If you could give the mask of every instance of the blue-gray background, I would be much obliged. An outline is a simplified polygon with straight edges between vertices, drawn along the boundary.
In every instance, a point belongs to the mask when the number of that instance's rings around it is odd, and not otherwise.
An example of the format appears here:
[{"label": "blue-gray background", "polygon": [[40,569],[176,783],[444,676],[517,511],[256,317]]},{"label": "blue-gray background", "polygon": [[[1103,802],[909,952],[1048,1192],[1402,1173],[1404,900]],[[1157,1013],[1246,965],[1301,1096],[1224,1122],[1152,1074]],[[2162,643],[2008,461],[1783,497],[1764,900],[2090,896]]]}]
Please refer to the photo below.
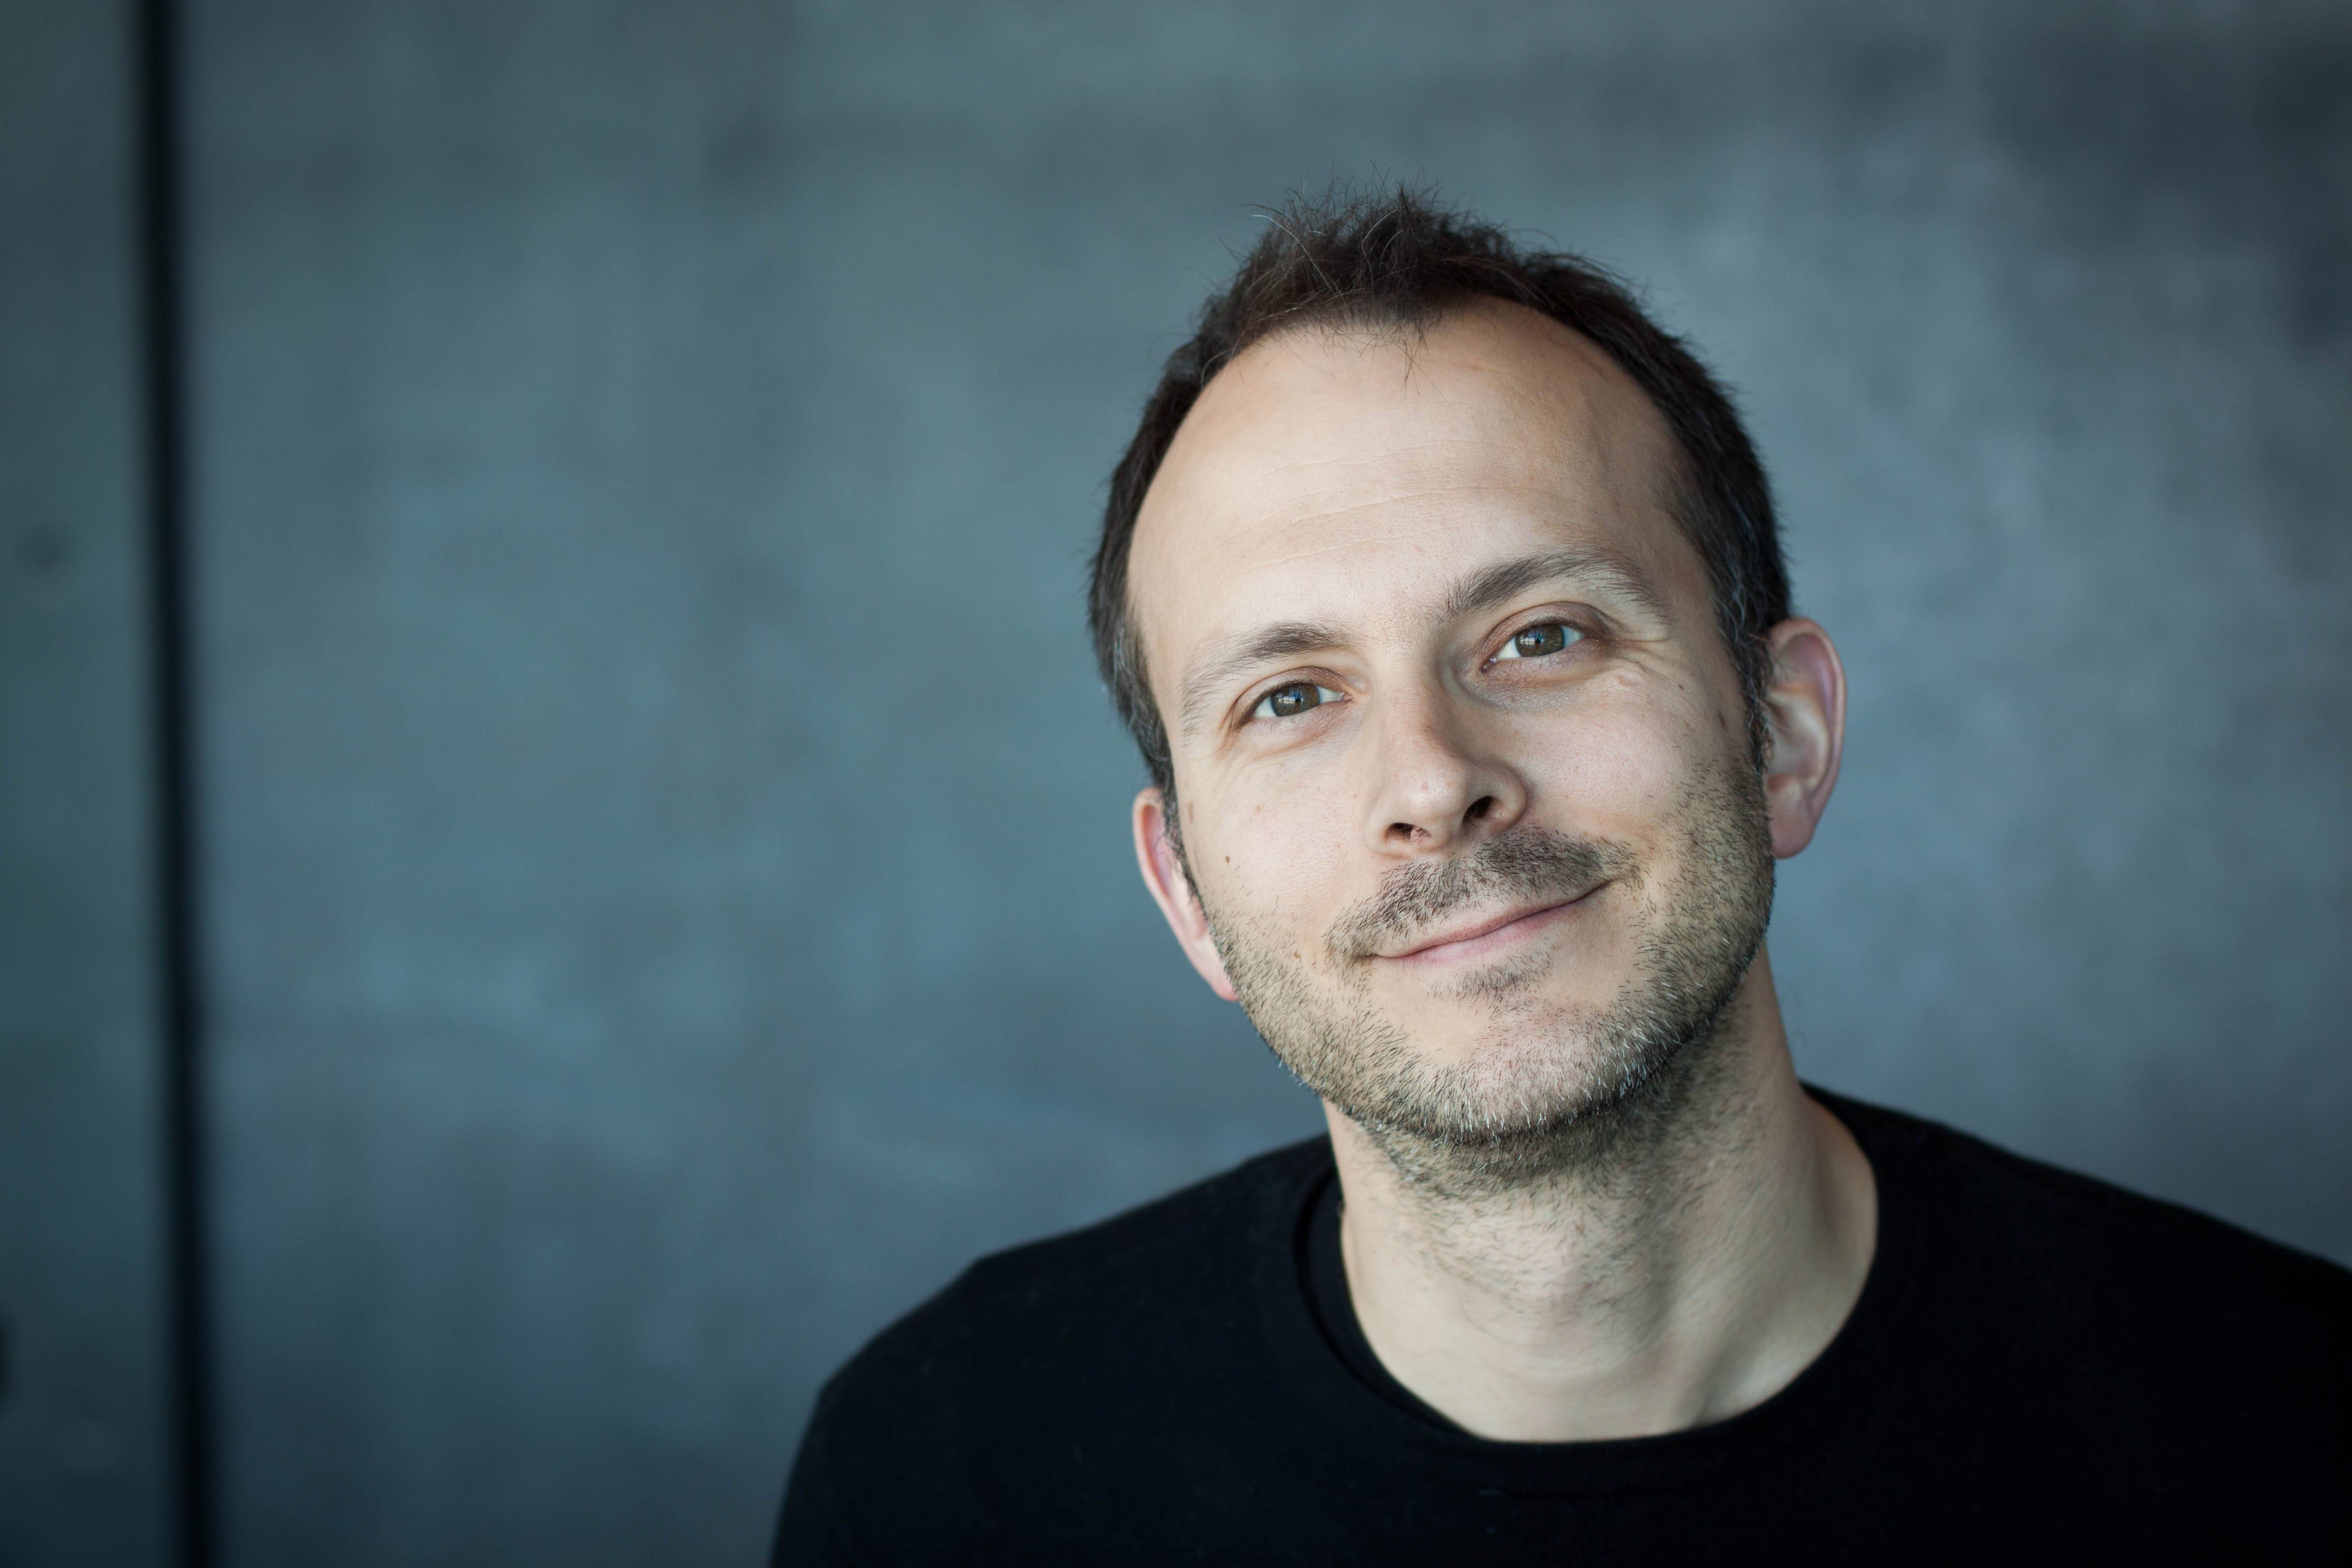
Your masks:
[{"label": "blue-gray background", "polygon": [[[1081,575],[1105,477],[1160,359],[1269,201],[1334,176],[1412,178],[1624,270],[1739,388],[1780,488],[1801,605],[1841,637],[1853,687],[1846,773],[1817,846],[1785,869],[1772,950],[1805,1073],[2352,1259],[2352,12],[2324,4],[980,4],[190,1],[183,9],[202,939],[223,1537],[231,1563],[751,1562],[814,1386],[848,1352],[980,1251],[1097,1217],[1318,1125],[1315,1107],[1185,968],[1132,876],[1124,809],[1139,775],[1083,646]],[[5,0],[0,477],[0,1294],[14,1363],[0,1405],[0,1561],[158,1562],[168,1551],[156,1125],[127,11],[64,0]]]}]

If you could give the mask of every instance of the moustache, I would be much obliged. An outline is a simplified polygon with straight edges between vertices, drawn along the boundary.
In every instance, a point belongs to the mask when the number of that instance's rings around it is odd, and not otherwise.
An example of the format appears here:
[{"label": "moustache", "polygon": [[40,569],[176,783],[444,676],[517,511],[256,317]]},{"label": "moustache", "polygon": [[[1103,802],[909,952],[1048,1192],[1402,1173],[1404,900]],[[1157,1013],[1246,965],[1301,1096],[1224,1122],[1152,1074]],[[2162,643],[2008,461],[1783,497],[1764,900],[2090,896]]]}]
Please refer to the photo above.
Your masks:
[{"label": "moustache", "polygon": [[1519,828],[1486,839],[1468,853],[1445,859],[1417,862],[1395,868],[1384,878],[1380,890],[1342,915],[1327,938],[1332,957],[1342,964],[1364,961],[1384,949],[1410,944],[1417,934],[1465,907],[1476,903],[1574,898],[1623,874],[1635,863],[1632,852],[1622,847],[1547,829]]}]

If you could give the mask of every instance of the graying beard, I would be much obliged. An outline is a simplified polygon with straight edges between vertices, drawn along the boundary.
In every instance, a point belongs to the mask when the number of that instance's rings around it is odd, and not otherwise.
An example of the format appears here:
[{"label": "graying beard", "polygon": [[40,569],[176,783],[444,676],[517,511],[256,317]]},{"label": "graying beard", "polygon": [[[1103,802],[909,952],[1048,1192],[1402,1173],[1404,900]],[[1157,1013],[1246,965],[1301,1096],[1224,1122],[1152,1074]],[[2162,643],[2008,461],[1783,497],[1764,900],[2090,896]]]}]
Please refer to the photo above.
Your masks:
[{"label": "graying beard", "polygon": [[[1339,1016],[1318,1000],[1304,973],[1279,958],[1280,943],[1234,940],[1230,922],[1212,919],[1212,935],[1249,1017],[1291,1074],[1363,1128],[1407,1182],[1436,1197],[1492,1195],[1549,1179],[1612,1184],[1671,1142],[1716,1075],[1726,1013],[1764,937],[1773,892],[1773,867],[1760,777],[1742,768],[1709,769],[1685,798],[1688,866],[1659,929],[1642,937],[1637,973],[1613,1005],[1584,1028],[1599,1059],[1581,1092],[1546,1103],[1480,1094],[1466,1069],[1430,1071],[1402,1031],[1361,999]],[[1528,834],[1500,850],[1481,847],[1488,858],[1423,863],[1334,930],[1329,947],[1343,976],[1361,967],[1343,962],[1386,934],[1411,931],[1480,889],[1496,886],[1538,891],[1608,871],[1630,892],[1640,877],[1626,850],[1558,836]],[[1505,970],[1472,978],[1460,994],[1490,998],[1507,1028],[1516,993],[1529,976]]]}]

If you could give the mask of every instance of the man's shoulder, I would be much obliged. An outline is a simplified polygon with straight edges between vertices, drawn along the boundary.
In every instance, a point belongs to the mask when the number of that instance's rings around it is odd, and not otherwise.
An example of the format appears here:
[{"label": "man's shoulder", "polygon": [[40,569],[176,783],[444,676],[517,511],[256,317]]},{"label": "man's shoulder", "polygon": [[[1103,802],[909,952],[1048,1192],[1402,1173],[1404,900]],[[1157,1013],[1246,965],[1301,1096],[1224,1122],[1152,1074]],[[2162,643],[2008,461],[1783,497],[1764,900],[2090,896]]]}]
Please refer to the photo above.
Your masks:
[{"label": "man's shoulder", "polygon": [[2011,1323],[2039,1323],[2126,1342],[2172,1339],[2214,1344],[2216,1336],[2253,1335],[2238,1342],[2255,1355],[2326,1350],[2337,1363],[2352,1312],[2352,1273],[2326,1259],[2272,1241],[2205,1213],[2018,1153],[1943,1124],[1892,1110],[1821,1095],[1860,1136],[1875,1161],[1899,1167],[1883,1174],[1906,1185],[1933,1248],[1939,1278],[1985,1279],[2011,1305]]},{"label": "man's shoulder", "polygon": [[1283,1194],[1298,1188],[1332,1163],[1328,1139],[1319,1137],[1264,1153],[1222,1173],[1081,1228],[978,1258],[946,1288],[885,1331],[843,1371],[851,1376],[865,1363],[1006,1341],[1068,1341],[1080,1331],[1103,1331],[1127,1322],[1155,1330],[1172,1313],[1196,1314],[1227,1310],[1250,1292],[1252,1270],[1235,1266],[1266,1240],[1265,1228],[1277,1222]]},{"label": "man's shoulder", "polygon": [[1090,1226],[981,1258],[942,1289],[877,1335],[835,1376],[824,1393],[827,1405],[898,1405],[919,1388],[984,1397],[985,1385],[1046,1373],[1066,1379],[1085,1363],[1117,1362],[1133,1370],[1165,1351],[1254,1311],[1255,1265],[1285,1198],[1331,1164],[1328,1140],[1318,1137],[1254,1157],[1237,1167]]},{"label": "man's shoulder", "polygon": [[[1085,1228],[985,1257],[870,1342],[822,1390],[789,1486],[779,1543],[780,1561],[929,1560],[916,1548],[951,1517],[975,1559],[994,1551],[977,1536],[1004,1519],[1006,1489],[1055,1475],[1078,1486],[1102,1455],[1181,1441],[1183,1430],[1224,1430],[1245,1421],[1252,1348],[1261,1341],[1259,1280],[1286,1215],[1332,1160],[1326,1138],[1273,1151],[1219,1175]],[[899,1518],[900,1504],[921,1497],[928,1518]]]}]

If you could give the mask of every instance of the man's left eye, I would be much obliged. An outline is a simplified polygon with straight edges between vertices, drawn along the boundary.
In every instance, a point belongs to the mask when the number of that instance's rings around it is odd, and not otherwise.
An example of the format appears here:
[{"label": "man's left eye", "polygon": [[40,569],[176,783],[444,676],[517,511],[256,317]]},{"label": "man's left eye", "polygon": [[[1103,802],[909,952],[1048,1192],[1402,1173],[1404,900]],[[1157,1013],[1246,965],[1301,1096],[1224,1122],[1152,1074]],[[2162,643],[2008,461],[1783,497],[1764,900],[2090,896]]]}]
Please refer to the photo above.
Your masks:
[{"label": "man's left eye", "polygon": [[1523,629],[1507,641],[1496,657],[1496,660],[1540,658],[1561,651],[1571,643],[1581,639],[1582,634],[1563,623],[1546,623]]},{"label": "man's left eye", "polygon": [[1252,718],[1273,719],[1292,717],[1341,698],[1339,692],[1312,682],[1299,682],[1279,688],[1266,695],[1254,709]]}]

